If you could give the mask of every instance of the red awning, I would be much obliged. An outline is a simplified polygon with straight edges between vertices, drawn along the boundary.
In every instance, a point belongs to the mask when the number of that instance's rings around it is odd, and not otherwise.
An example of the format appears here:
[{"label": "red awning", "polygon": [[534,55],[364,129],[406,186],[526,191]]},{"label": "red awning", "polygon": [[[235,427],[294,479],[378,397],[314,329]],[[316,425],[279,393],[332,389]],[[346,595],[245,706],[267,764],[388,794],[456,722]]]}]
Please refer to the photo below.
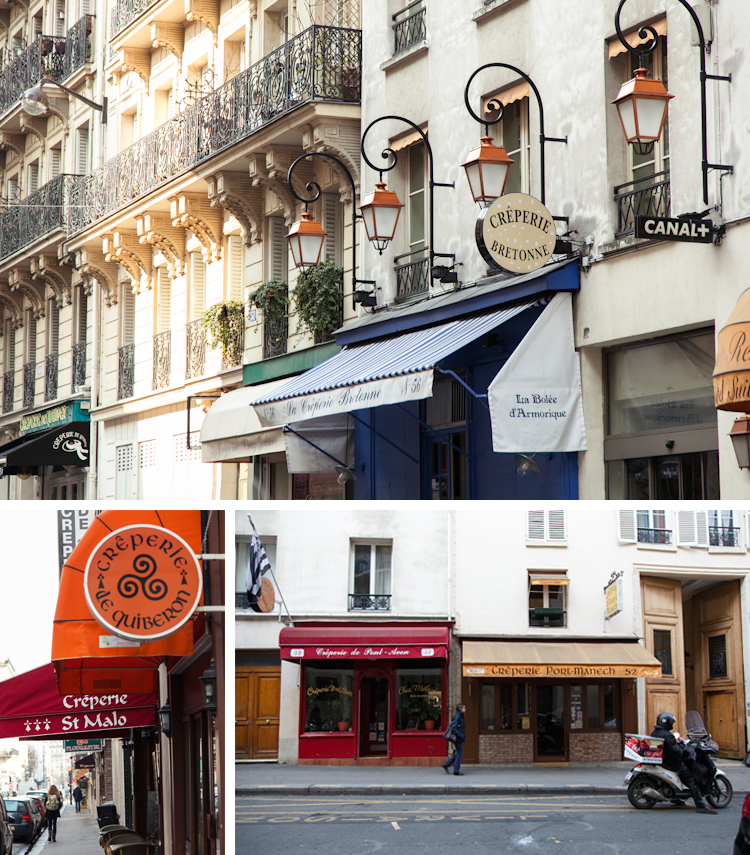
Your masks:
[{"label": "red awning", "polygon": [[57,738],[102,732],[108,736],[109,732],[136,727],[153,727],[155,722],[157,699],[153,694],[129,694],[121,692],[59,695],[53,664],[51,663],[0,683],[0,738],[19,737]]},{"label": "red awning", "polygon": [[287,660],[322,660],[335,661],[345,659],[377,659],[400,660],[407,659],[448,658],[449,630],[445,627],[288,627],[281,630],[280,635],[281,658]]}]

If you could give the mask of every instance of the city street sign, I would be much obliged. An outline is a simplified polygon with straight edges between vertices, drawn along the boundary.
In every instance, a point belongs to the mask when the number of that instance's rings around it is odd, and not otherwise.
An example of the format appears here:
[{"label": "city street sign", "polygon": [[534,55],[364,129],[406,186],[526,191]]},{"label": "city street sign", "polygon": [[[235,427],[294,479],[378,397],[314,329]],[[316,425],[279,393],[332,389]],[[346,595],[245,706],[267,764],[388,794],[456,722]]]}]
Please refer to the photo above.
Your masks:
[{"label": "city street sign", "polygon": [[715,230],[714,222],[695,216],[688,216],[676,218],[662,217],[650,217],[638,215],[635,219],[635,237],[640,238],[677,241],[708,243],[712,243]]},{"label": "city street sign", "polygon": [[86,754],[97,751],[103,751],[103,740],[97,739],[79,739],[75,740],[64,740],[64,751],[67,753],[84,753]]}]

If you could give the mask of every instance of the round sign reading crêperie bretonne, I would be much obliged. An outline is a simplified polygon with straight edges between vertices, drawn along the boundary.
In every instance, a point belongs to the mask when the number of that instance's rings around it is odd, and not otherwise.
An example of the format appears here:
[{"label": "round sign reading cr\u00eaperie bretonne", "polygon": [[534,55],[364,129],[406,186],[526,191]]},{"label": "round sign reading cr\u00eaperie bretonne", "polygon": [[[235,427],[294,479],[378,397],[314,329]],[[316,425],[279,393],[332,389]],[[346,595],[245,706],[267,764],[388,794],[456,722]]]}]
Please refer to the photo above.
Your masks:
[{"label": "round sign reading cr\u00eaperie bretonne", "polygon": [[148,524],[124,526],[110,533],[95,546],[86,565],[84,576],[84,591],[87,604],[93,616],[103,627],[116,636],[140,642],[149,642],[171,635],[189,619],[199,604],[202,591],[202,575],[200,565],[189,544],[171,530]]},{"label": "round sign reading cr\u00eaperie bretonne", "polygon": [[479,216],[476,227],[476,239],[479,250],[488,263],[514,273],[526,273],[535,271],[549,261],[554,251],[556,236],[554,220],[544,205],[532,196],[520,193],[510,193],[495,199]]}]

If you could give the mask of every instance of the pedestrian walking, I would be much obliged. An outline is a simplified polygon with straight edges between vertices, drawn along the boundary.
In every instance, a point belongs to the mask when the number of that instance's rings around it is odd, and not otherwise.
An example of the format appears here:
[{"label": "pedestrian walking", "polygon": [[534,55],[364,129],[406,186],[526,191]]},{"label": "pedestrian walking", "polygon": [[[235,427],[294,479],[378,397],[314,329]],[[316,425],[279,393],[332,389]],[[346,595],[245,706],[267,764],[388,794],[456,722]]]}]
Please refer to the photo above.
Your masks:
[{"label": "pedestrian walking", "polygon": [[54,784],[49,787],[46,799],[46,812],[48,832],[48,841],[56,842],[57,821],[60,815],[60,810],[62,802],[61,794]]},{"label": "pedestrian walking", "polygon": [[464,721],[466,706],[460,703],[456,708],[456,712],[450,726],[452,731],[456,738],[455,746],[457,751],[446,763],[442,764],[446,773],[450,773],[450,767],[453,766],[453,775],[463,775],[460,769],[463,752],[463,745],[465,741],[465,723]]},{"label": "pedestrian walking", "polygon": [[83,791],[77,785],[73,791],[73,798],[75,802],[75,809],[77,813],[81,811],[81,803],[84,797]]}]

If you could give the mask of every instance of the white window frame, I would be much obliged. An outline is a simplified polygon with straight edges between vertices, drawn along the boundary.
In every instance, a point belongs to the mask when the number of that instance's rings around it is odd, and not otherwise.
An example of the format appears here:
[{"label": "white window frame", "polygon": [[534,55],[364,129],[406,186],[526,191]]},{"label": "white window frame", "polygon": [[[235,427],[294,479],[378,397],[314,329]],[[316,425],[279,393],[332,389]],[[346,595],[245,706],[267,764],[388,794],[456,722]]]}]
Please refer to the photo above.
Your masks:
[{"label": "white window frame", "polygon": [[[248,590],[246,585],[249,555],[249,549],[252,539],[248,536],[236,536],[235,541],[235,594],[244,594]],[[270,565],[274,575],[267,574],[262,578],[267,578],[276,589],[274,578],[276,574],[278,549],[277,538],[273,536],[261,536],[260,539],[265,551]],[[237,597],[235,597],[235,612],[244,615],[256,614],[253,609],[237,607]],[[279,614],[281,607],[281,601],[279,596],[277,595],[274,607],[268,614]]]},{"label": "white window frame", "polygon": [[[636,508],[622,508],[617,510],[618,542],[623,543],[637,544],[638,548],[675,551],[677,547],[674,522],[670,511],[659,508]],[[653,543],[638,540],[638,528],[669,531],[670,535],[668,543]],[[641,525],[645,521],[649,525]]]},{"label": "white window frame", "polygon": [[567,570],[528,570],[528,610],[531,611],[531,599],[532,588],[542,588],[543,602],[542,608],[551,608],[550,603],[550,588],[554,586],[550,584],[538,585],[533,585],[533,577],[543,574],[551,578],[559,578],[560,582],[555,584],[561,587],[563,619],[564,626],[545,626],[535,625],[531,623],[531,616],[529,615],[529,628],[559,629],[567,628],[568,610],[568,591],[569,579],[567,575]]},{"label": "white window frame", "polygon": [[[355,568],[357,547],[361,548],[366,546],[370,548],[369,561],[369,596],[388,596],[391,600],[391,608],[387,610],[383,609],[377,611],[392,611],[393,578],[394,572],[394,551],[392,539],[352,539],[350,547],[349,590],[349,595],[355,595],[354,587],[355,583]],[[377,547],[389,547],[391,551],[387,591],[376,591],[378,578],[376,561],[377,555]],[[348,610],[358,612],[363,610],[349,608]],[[360,593],[359,596],[368,596],[368,594]]]},{"label": "white window frame", "polygon": [[526,541],[529,546],[539,545],[552,546],[567,546],[567,522],[566,511],[562,509],[533,509],[526,511]]},{"label": "white window frame", "polygon": [[498,128],[499,144],[505,147],[507,155],[519,164],[520,176],[520,193],[530,194],[530,139],[529,116],[529,97],[525,96],[511,103],[519,103],[520,148],[509,149],[505,144],[503,127],[504,121],[499,122]]}]

